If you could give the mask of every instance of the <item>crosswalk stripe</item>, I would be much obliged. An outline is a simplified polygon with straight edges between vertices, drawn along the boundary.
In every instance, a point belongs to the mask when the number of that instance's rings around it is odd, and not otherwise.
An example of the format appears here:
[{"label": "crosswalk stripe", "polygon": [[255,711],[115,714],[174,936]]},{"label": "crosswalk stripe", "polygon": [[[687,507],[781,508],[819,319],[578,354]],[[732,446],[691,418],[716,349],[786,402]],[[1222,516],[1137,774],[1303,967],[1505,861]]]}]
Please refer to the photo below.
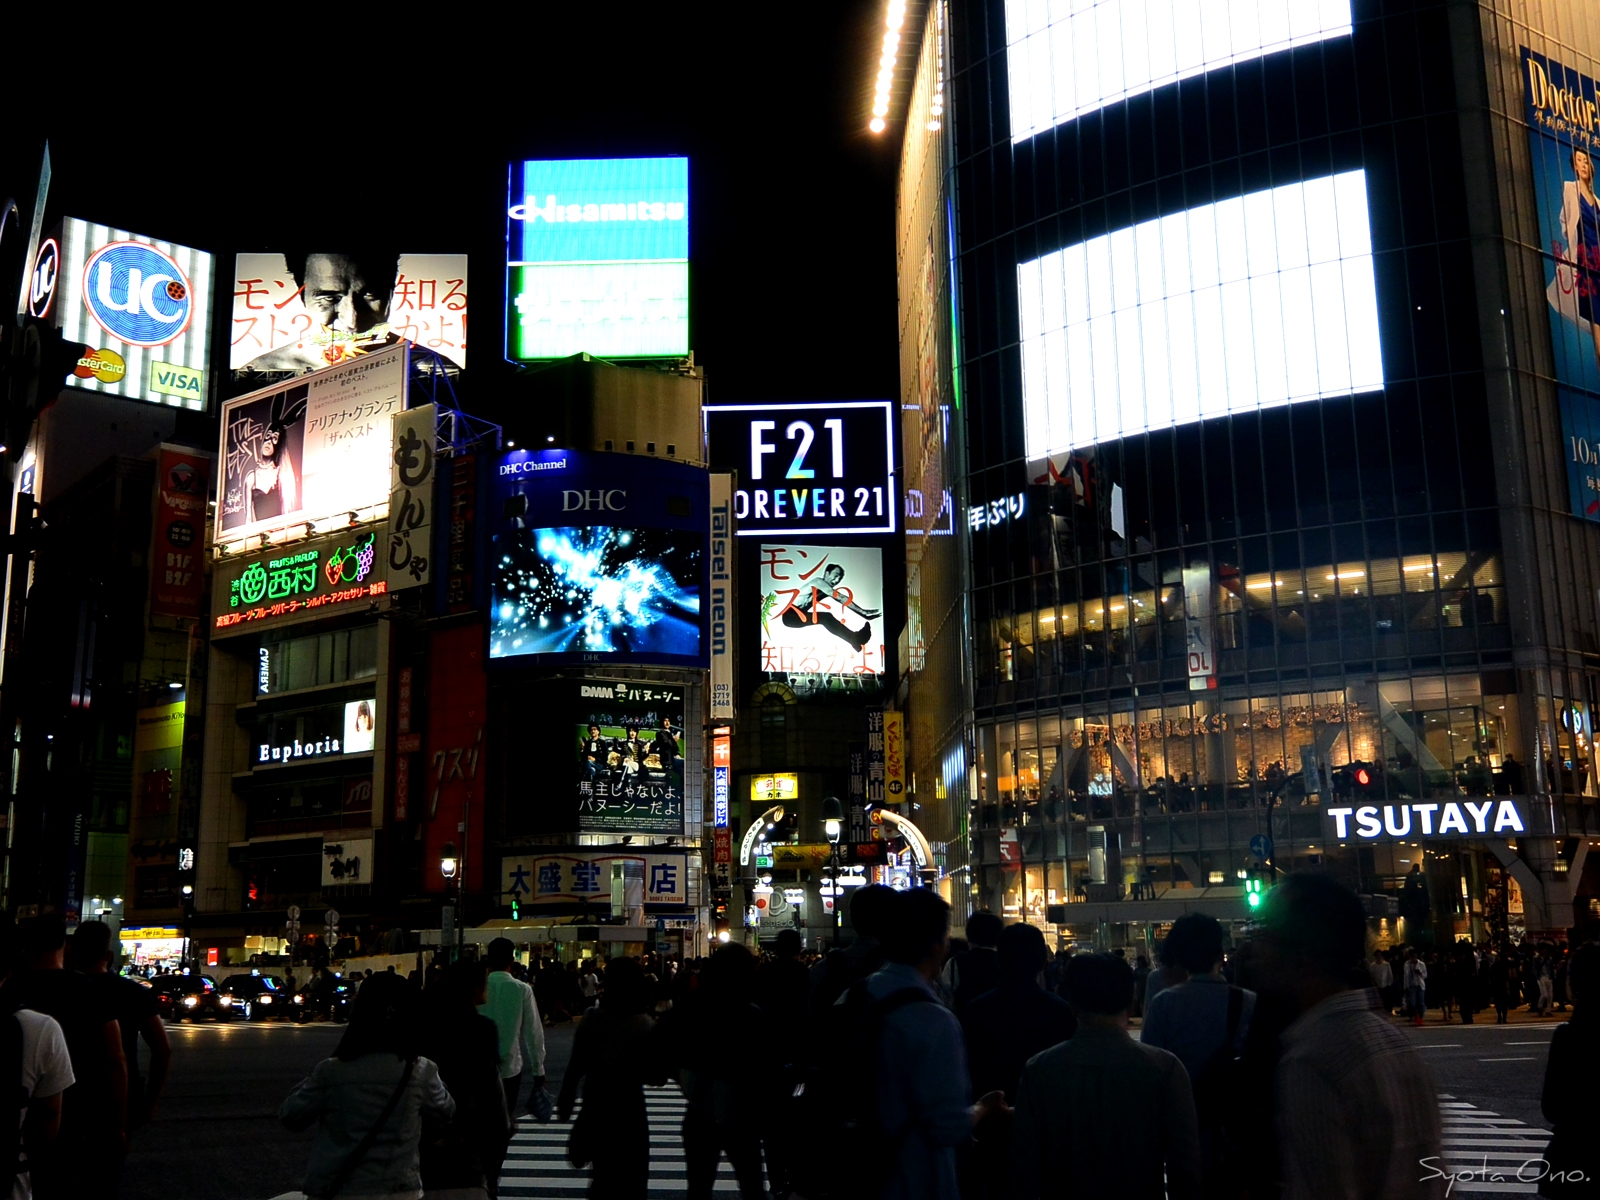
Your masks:
[{"label": "crosswalk stripe", "polygon": [[1550,1136],[1548,1131],[1441,1095],[1441,1104],[1442,1146],[1447,1170],[1460,1176],[1450,1184],[1450,1194],[1536,1194],[1538,1183],[1517,1180],[1518,1168],[1530,1159],[1540,1158]]}]

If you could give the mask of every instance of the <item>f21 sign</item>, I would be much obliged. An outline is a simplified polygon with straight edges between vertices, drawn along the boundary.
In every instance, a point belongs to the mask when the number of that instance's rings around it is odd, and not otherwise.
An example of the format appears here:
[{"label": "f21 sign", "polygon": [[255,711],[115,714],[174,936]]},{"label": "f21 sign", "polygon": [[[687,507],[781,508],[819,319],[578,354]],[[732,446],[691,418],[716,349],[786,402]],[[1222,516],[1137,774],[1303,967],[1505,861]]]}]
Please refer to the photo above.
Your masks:
[{"label": "f21 sign", "polygon": [[893,407],[887,400],[826,403],[709,406],[704,411],[709,461],[714,469],[738,472],[733,501],[738,536],[896,532],[897,496],[893,456]]}]

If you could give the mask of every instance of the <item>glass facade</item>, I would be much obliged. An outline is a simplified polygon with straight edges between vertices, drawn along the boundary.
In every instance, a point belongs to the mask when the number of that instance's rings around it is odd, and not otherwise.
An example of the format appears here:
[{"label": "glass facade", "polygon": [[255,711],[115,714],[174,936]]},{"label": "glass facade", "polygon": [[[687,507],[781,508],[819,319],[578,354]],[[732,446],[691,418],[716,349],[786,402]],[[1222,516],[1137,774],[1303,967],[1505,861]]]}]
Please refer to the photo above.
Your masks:
[{"label": "glass facade", "polygon": [[[1237,887],[1257,834],[1273,838],[1277,868],[1330,868],[1365,895],[1392,890],[1422,848],[1331,846],[1321,815],[1334,797],[1542,796],[1556,832],[1595,830],[1600,781],[1589,743],[1600,681],[1596,547],[1574,543],[1562,480],[1530,505],[1540,455],[1557,456],[1555,401],[1515,449],[1504,444],[1516,404],[1493,372],[1517,298],[1473,251],[1495,185],[1467,172],[1464,103],[1481,92],[1483,63],[1461,54],[1463,28],[1445,5],[1309,4],[1282,28],[1133,50],[1142,1],[1081,6],[973,0],[950,9],[958,347],[967,466],[960,527],[969,538],[975,793],[971,798],[973,905],[1072,929],[1071,904]],[[1454,849],[1427,863],[1457,883],[1470,872]],[[1062,63],[1120,62],[1109,83]]]}]

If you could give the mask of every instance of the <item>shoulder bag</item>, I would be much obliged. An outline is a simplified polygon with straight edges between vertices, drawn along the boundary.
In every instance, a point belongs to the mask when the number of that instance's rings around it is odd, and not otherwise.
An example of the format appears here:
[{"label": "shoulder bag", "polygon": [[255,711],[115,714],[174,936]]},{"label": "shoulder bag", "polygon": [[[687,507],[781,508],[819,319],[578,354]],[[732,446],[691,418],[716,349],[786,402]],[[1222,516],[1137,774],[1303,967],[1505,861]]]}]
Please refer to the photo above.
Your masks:
[{"label": "shoulder bag", "polygon": [[401,1078],[379,1117],[337,1172],[328,1191],[314,1196],[308,1196],[308,1200],[330,1200],[339,1193],[356,1169],[371,1151],[380,1133],[394,1113],[412,1078],[416,1062],[415,1058],[407,1058]]}]

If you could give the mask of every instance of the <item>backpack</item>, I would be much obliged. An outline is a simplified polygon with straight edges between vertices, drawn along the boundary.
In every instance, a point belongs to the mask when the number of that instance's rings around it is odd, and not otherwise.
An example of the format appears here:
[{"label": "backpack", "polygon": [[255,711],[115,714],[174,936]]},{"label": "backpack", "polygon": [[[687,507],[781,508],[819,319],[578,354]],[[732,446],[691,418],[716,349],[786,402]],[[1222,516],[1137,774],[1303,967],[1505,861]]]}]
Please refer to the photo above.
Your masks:
[{"label": "backpack", "polygon": [[832,1007],[819,1015],[816,1048],[802,1091],[806,1125],[812,1145],[827,1147],[827,1154],[811,1159],[812,1178],[801,1180],[799,1190],[806,1196],[820,1198],[851,1196],[852,1200],[875,1200],[887,1190],[897,1168],[902,1135],[893,1137],[883,1128],[877,1102],[882,1032],[888,1016],[914,1003],[938,1003],[922,988],[904,988],[876,1000],[869,992],[867,978],[855,981]]}]

